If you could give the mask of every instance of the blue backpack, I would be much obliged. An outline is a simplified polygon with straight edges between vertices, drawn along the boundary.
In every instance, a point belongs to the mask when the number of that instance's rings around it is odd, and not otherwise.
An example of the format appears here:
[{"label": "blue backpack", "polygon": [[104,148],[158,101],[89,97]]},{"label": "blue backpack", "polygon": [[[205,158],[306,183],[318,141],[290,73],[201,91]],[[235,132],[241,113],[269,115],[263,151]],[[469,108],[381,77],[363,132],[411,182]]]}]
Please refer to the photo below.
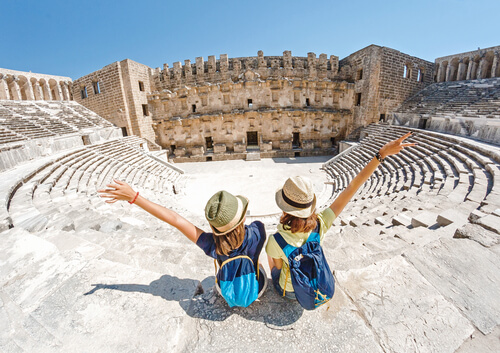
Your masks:
[{"label": "blue backpack", "polygon": [[253,261],[247,255],[240,255],[228,259],[221,263],[218,273],[217,270],[217,260],[214,260],[216,271],[216,281],[219,285],[222,295],[230,307],[238,306],[243,307],[247,307],[257,299],[259,290],[258,276],[260,271],[256,273]]},{"label": "blue backpack", "polygon": [[[295,247],[287,243],[279,233],[274,234],[274,238],[283,251],[288,260],[289,266],[289,273],[297,300],[304,309],[308,310],[312,310],[324,304],[332,298],[335,290],[335,280],[327,262],[320,244],[319,225],[319,221],[316,228],[309,236],[305,243],[300,247]],[[285,295],[285,289],[282,294]]]}]

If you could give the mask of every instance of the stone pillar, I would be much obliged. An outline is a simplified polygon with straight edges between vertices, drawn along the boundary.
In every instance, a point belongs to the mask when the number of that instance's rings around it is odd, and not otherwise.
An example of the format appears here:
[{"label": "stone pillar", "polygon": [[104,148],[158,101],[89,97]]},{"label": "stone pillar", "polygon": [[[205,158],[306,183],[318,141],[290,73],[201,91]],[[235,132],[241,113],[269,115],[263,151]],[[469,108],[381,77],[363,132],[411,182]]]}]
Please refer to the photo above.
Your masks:
[{"label": "stone pillar", "polygon": [[25,88],[26,98],[28,100],[35,100],[35,98],[32,86],[30,81],[28,79],[25,84]]},{"label": "stone pillar", "polygon": [[62,85],[62,90],[63,100],[70,100],[69,91],[68,85],[69,86],[68,82],[63,82]]},{"label": "stone pillar", "polygon": [[17,76],[13,76],[13,79],[11,83],[11,87],[12,97],[10,97],[14,100],[22,100],[22,98],[18,82],[19,82],[19,78]]},{"label": "stone pillar", "polygon": [[497,68],[499,64],[499,53],[495,51],[494,56],[491,71],[491,78],[496,77],[495,75],[497,70]]},{"label": "stone pillar", "polygon": [[258,52],[258,69],[266,69],[267,67],[264,57],[263,52],[264,51],[260,50]]},{"label": "stone pillar", "polygon": [[480,60],[478,67],[476,78],[479,79],[486,78],[484,77],[486,73],[485,66],[487,63],[486,58],[483,56]]},{"label": "stone pillar", "polygon": [[43,100],[43,95],[42,86],[41,88],[40,84],[38,80],[34,82],[34,92],[35,100]]},{"label": "stone pillar", "polygon": [[450,79],[451,69],[451,63],[452,62],[448,63],[446,71],[445,80],[447,83]]},{"label": "stone pillar", "polygon": [[464,65],[463,60],[460,60],[459,62],[457,76],[457,80],[460,81],[464,75],[466,69],[465,67],[465,63]]},{"label": "stone pillar", "polygon": [[191,83],[192,79],[192,70],[191,61],[189,60],[185,60],[184,68],[184,72],[185,78],[187,83]]},{"label": "stone pillar", "polygon": [[466,79],[466,80],[470,80],[471,79],[473,63],[473,58],[471,57],[470,56],[467,70]]},{"label": "stone pillar", "polygon": [[325,54],[320,54],[318,64],[318,77],[321,78],[325,78],[327,73],[327,55]]},{"label": "stone pillar", "polygon": [[437,80],[435,81],[439,82],[442,82],[443,71],[443,67],[442,62],[439,66],[437,74]]},{"label": "stone pillar", "polygon": [[50,87],[47,81],[45,81],[42,86],[44,95],[44,100],[53,100],[52,94],[50,88]]},{"label": "stone pillar", "polygon": [[53,98],[56,100],[63,100],[62,96],[62,92],[60,84],[57,81],[54,86],[54,92],[56,97]]},{"label": "stone pillar", "polygon": [[283,54],[283,68],[286,70],[290,70],[293,68],[292,65],[292,60],[291,51],[284,51]]},{"label": "stone pillar", "polygon": [[309,78],[316,78],[317,74],[316,67],[316,54],[311,52],[307,54],[307,60],[308,66]]},{"label": "stone pillar", "polygon": [[220,71],[222,79],[226,79],[229,77],[228,72],[228,66],[229,68],[228,59],[228,55],[226,54],[220,54],[220,60],[219,58],[220,66]]},{"label": "stone pillar", "polygon": [[199,82],[203,82],[204,80],[204,62],[203,57],[197,57],[196,60],[196,81]]},{"label": "stone pillar", "polygon": [[0,75],[0,99],[10,100],[10,95],[7,82],[6,79],[6,77],[2,75]]}]

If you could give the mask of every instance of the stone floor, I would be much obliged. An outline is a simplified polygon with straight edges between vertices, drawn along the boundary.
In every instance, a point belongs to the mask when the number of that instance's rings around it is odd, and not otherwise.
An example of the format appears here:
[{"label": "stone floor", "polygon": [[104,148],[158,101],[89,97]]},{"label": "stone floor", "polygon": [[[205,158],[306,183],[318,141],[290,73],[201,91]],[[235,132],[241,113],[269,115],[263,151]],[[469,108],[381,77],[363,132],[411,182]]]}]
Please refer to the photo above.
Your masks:
[{"label": "stone floor", "polygon": [[[394,198],[390,195],[379,198],[359,200],[349,205],[326,235],[324,249],[336,279],[336,292],[332,301],[315,311],[304,311],[300,306],[281,297],[270,287],[259,301],[246,308],[231,308],[213,291],[214,273],[213,262],[176,230],[126,203],[107,205],[94,195],[58,196],[59,210],[65,221],[64,225],[54,216],[44,230],[29,232],[17,226],[0,234],[0,352],[304,352],[469,352],[500,352],[500,236],[497,231],[489,231],[486,242],[473,236],[454,238],[455,229],[393,225],[389,220],[404,208],[409,215],[428,210],[450,209],[450,202],[423,191]],[[299,174],[312,176],[320,199],[328,199],[323,193],[325,177],[319,169],[326,158],[298,158],[294,160],[277,160],[218,162],[179,165],[188,175],[181,195],[160,195],[144,189],[141,194],[182,214],[204,229],[208,226],[202,215],[205,201],[215,190],[222,189],[249,196],[252,214],[274,214],[274,192],[289,175]],[[268,234],[274,231],[276,219],[265,219]]]}]

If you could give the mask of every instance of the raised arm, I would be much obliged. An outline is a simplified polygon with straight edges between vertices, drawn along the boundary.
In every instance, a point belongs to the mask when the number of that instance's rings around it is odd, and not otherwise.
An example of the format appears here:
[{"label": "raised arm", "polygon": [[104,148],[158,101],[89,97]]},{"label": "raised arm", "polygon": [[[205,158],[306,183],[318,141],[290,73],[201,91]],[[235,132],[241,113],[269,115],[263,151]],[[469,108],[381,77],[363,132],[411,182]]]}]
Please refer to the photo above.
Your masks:
[{"label": "raised arm", "polygon": [[203,232],[203,231],[175,212],[171,210],[152,202],[141,196],[136,192],[125,182],[114,180],[115,184],[108,184],[107,189],[99,190],[98,191],[101,197],[110,199],[105,201],[107,203],[113,203],[120,200],[132,202],[157,218],[175,227],[181,232],[190,240],[195,243]]},{"label": "raised arm", "polygon": [[[379,165],[381,162],[374,156],[373,158],[348,185],[347,187],[330,206],[337,217],[340,214],[346,205],[352,198],[361,185],[369,178]],[[398,139],[389,142],[380,149],[379,153],[382,160],[388,156],[399,153],[404,147],[415,146],[415,143],[403,143],[403,141],[411,135],[411,131]]]}]

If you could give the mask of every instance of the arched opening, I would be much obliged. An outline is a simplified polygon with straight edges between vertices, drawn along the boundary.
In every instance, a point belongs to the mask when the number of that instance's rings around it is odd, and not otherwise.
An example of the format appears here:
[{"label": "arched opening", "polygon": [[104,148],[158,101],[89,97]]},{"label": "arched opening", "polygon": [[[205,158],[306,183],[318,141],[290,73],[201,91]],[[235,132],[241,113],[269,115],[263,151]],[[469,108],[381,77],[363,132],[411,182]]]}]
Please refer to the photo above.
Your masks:
[{"label": "arched opening", "polygon": [[437,62],[435,66],[434,77],[434,82],[439,82],[438,79],[438,75],[440,67],[440,64],[438,63]]},{"label": "arched opening", "polygon": [[50,93],[51,91],[52,100],[61,100],[61,93],[60,88],[58,84],[54,79],[50,79],[49,81]]},{"label": "arched opening", "polygon": [[22,100],[32,100],[33,98],[32,93],[31,86],[28,80],[25,76],[19,76],[19,80],[18,82],[20,91],[20,95]]},{"label": "arched opening", "polygon": [[7,78],[7,83],[9,94],[11,100],[21,100],[20,92],[19,87],[17,82],[15,81],[18,79],[11,75],[10,74]]},{"label": "arched opening", "polygon": [[472,63],[470,79],[476,79],[478,78],[477,74],[480,60],[480,56],[478,55],[476,55],[473,59]]},{"label": "arched opening", "polygon": [[42,100],[52,100],[51,98],[51,94],[49,88],[48,82],[44,79],[40,79],[39,84],[41,88]]},{"label": "arched opening", "polygon": [[481,77],[479,78],[489,78],[491,77],[491,73],[493,62],[494,54],[491,50],[485,54],[481,61],[481,71],[480,69]]},{"label": "arched opening", "polygon": [[500,58],[497,53],[497,63],[495,71],[494,77],[500,77]]},{"label": "arched opening", "polygon": [[35,78],[31,78],[30,80],[30,84],[33,92],[34,100],[43,100],[43,96],[41,90],[41,88],[38,82]]},{"label": "arched opening", "polygon": [[455,58],[451,60],[450,64],[448,81],[457,81],[458,67],[458,58]]},{"label": "arched opening", "polygon": [[459,81],[466,80],[467,73],[469,62],[469,58],[467,57],[465,58],[463,58],[461,62],[459,64],[458,79]]},{"label": "arched opening", "polygon": [[439,74],[439,78],[438,82],[444,82],[446,78],[446,74],[448,66],[448,61],[443,61],[441,65],[441,70]]},{"label": "arched opening", "polygon": [[1,74],[0,75],[0,100],[6,100],[10,98],[10,97],[6,96],[8,95],[8,89],[5,75]]}]

